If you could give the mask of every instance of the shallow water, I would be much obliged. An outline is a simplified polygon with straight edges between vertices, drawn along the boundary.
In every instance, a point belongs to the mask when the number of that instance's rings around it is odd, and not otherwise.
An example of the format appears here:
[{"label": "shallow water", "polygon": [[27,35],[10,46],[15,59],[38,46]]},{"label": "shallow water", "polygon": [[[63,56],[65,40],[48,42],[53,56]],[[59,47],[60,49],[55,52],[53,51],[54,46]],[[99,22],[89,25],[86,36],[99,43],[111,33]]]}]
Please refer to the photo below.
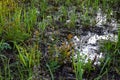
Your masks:
[{"label": "shallow water", "polygon": [[[76,58],[77,58],[77,54],[76,53],[79,52],[79,53],[82,58],[81,60],[85,63],[88,63],[88,59],[89,60],[93,62],[94,60],[94,65],[99,65],[100,63],[100,59],[104,58],[104,56],[102,52],[100,50],[100,46],[99,41],[109,40],[115,42],[116,42],[118,37],[116,36],[118,35],[112,32],[116,32],[117,30],[117,22],[113,19],[112,18],[111,22],[107,23],[106,18],[106,14],[103,14],[100,8],[97,13],[97,15],[95,19],[97,23],[95,27],[96,27],[97,31],[97,33],[96,32],[96,31],[88,31],[90,30],[86,31],[83,31],[83,34],[85,33],[86,35],[78,35],[74,36],[72,40],[73,40],[75,48],[74,46],[75,51],[76,49],[75,57]],[[105,25],[103,24],[107,24],[107,28]],[[98,33],[100,33],[102,34],[98,34]]]}]

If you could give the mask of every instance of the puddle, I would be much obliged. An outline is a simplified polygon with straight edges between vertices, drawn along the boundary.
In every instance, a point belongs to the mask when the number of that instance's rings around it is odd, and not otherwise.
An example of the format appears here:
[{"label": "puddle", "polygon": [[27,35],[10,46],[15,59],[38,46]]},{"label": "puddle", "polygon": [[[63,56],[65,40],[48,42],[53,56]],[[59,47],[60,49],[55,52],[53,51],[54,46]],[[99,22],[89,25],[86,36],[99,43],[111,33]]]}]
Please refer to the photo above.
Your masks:
[{"label": "puddle", "polygon": [[[92,28],[94,29],[96,27],[95,31],[86,31],[82,31],[82,34],[75,36],[74,36],[72,40],[73,40],[75,48],[74,46],[74,48],[76,52],[75,53],[75,58],[77,58],[77,53],[76,55],[77,51],[80,55],[81,56],[81,60],[85,63],[88,63],[89,60],[95,63],[93,64],[95,65],[100,65],[100,61],[103,57],[104,59],[104,56],[102,52],[100,50],[100,46],[99,41],[109,40],[115,42],[116,42],[118,37],[116,36],[118,35],[112,32],[116,32],[117,30],[117,21],[116,23],[114,19],[110,21],[112,22],[108,24],[110,25],[104,26],[104,24],[107,24],[106,18],[106,14],[105,16],[101,11],[101,9],[99,9],[99,11],[97,13],[96,19],[95,17],[97,23],[96,26]],[[87,35],[81,35],[85,33]],[[101,28],[103,29],[98,29]],[[81,33],[80,30],[79,32]],[[99,34],[100,33],[102,34]]]},{"label": "puddle", "polygon": [[99,8],[98,12],[97,13],[96,19],[95,19],[97,24],[95,25],[97,26],[101,26],[101,25],[106,23],[106,16],[108,15],[103,14],[101,9]]}]

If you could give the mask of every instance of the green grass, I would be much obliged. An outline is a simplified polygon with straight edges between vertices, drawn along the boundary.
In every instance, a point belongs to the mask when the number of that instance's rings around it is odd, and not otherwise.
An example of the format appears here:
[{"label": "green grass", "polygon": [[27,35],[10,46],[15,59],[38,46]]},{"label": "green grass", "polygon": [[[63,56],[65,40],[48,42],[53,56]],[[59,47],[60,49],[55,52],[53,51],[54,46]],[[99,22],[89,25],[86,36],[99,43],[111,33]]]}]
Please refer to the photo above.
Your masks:
[{"label": "green grass", "polygon": [[103,78],[101,77],[111,72],[114,72],[118,74],[119,76],[120,74],[120,70],[119,65],[120,67],[119,62],[120,64],[120,58],[117,56],[120,56],[120,51],[119,53],[120,49],[120,30],[118,30],[118,41],[117,42],[105,41],[103,45],[105,45],[101,48],[102,50],[105,54],[105,58],[103,62],[103,65],[100,66],[102,67],[99,75],[100,79]]},{"label": "green grass", "polygon": [[83,78],[84,68],[83,67],[84,63],[82,62],[81,57],[78,51],[77,55],[78,53],[77,59],[77,63],[76,63],[73,55],[73,62],[72,60],[74,69],[75,70],[76,80],[82,80]]},{"label": "green grass", "polygon": [[[55,36],[58,34],[53,34],[49,36],[45,36],[47,35],[49,31],[54,32],[54,31],[59,32],[59,30],[67,28],[68,30],[77,28],[76,27],[76,20],[79,19],[81,20],[81,24],[86,27],[93,26],[96,24],[94,21],[95,20],[93,16],[94,16],[99,8],[102,8],[102,11],[107,14],[107,18],[110,19],[112,18],[110,14],[113,10],[113,7],[117,7],[118,6],[120,1],[118,0],[102,0],[104,1],[98,0],[73,0],[75,1],[69,0],[18,0],[1,0],[0,3],[0,80],[15,80],[13,79],[22,80],[31,80],[34,75],[33,67],[36,65],[40,65],[45,66],[47,70],[50,75],[52,80],[56,80],[54,75],[56,71],[60,66],[64,64],[64,60],[69,60],[68,54],[69,52],[68,51],[72,48],[68,47],[66,48],[68,49],[59,48],[59,46],[53,46],[59,43],[58,37],[61,38],[61,35]],[[95,79],[97,80],[102,79],[103,76],[107,74],[113,69],[116,73],[120,75],[120,67],[119,69],[120,58],[117,56],[120,56],[120,51],[119,53],[120,47],[120,31],[119,29],[118,38],[118,42],[113,43],[108,41],[103,44],[104,46],[101,48],[104,53],[105,51],[105,58],[103,64],[99,67],[101,67],[99,74],[97,74]],[[83,63],[81,60],[80,56],[78,56],[77,60],[77,64],[73,58],[72,66],[74,67],[75,74],[76,76],[76,80],[82,80],[84,75],[84,71],[88,71],[88,75],[90,75],[92,70],[96,70],[92,67],[91,62],[85,65]],[[47,53],[42,53],[42,49],[45,49],[48,53],[47,58],[42,54],[46,54]],[[50,49],[46,49],[46,47],[42,46],[40,46],[42,41],[43,45],[47,46],[47,48],[50,47]],[[60,55],[60,57],[52,57],[56,55],[54,54]],[[70,20],[70,22],[66,24],[66,20]],[[15,60],[11,61],[13,57],[10,56],[14,56]],[[79,17],[77,13],[81,13]],[[54,40],[50,40],[50,37],[54,38],[52,39]],[[44,59],[45,57],[46,61],[44,63]],[[57,61],[52,61],[55,60]]]}]

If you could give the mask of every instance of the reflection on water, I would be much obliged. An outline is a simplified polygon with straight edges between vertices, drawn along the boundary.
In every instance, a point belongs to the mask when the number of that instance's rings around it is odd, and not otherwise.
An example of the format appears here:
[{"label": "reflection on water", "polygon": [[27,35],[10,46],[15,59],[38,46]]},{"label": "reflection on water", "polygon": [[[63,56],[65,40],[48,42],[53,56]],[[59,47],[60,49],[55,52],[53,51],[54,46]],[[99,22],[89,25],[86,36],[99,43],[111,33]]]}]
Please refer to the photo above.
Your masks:
[{"label": "reflection on water", "polygon": [[99,9],[97,13],[96,20],[97,24],[95,25],[99,26],[106,23],[106,15],[102,13],[101,9],[99,7]]},{"label": "reflection on water", "polygon": [[[80,56],[82,57],[81,59],[84,63],[88,63],[89,60],[94,61],[94,65],[99,65],[100,63],[100,59],[105,57],[103,55],[103,54],[104,53],[100,52],[100,48],[99,41],[108,40],[115,42],[117,41],[117,34],[115,34],[112,32],[117,30],[117,21],[116,23],[114,19],[110,21],[112,22],[106,27],[108,28],[104,28],[107,26],[103,26],[103,24],[107,24],[106,19],[106,15],[102,15],[104,14],[100,11],[102,10],[100,8],[99,10],[96,17],[96,23],[97,21],[96,27],[103,27],[103,31],[104,30],[103,32],[102,30],[103,34],[99,35],[98,34],[93,32],[87,31],[87,35],[83,35],[75,36],[73,38],[74,45],[75,47],[76,53],[79,52]],[[75,53],[75,58],[77,58],[77,54],[76,55]]]}]

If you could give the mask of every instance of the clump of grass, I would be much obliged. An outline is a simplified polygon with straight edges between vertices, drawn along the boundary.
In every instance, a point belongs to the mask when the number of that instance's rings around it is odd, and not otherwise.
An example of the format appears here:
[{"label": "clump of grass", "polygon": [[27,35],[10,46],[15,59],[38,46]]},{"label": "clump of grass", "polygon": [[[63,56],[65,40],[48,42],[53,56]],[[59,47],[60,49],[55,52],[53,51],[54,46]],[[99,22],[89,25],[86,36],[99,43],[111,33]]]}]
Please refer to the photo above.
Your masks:
[{"label": "clump of grass", "polygon": [[[13,41],[19,42],[20,41],[24,41],[27,37],[28,39],[29,34],[27,33],[26,32],[24,26],[20,23],[21,21],[20,22],[21,18],[20,20],[21,10],[17,9],[19,10],[16,10],[15,15],[14,13],[13,22],[10,17],[9,21],[5,22],[4,26],[2,26],[4,30],[3,31],[3,36],[4,34],[3,39]],[[11,15],[11,17],[12,17],[12,16]]]},{"label": "clump of grass", "polygon": [[[105,53],[105,57],[103,61],[103,64],[101,66],[101,70],[99,76],[95,79],[99,80],[97,79],[102,79],[105,75],[107,78],[110,72],[111,72],[115,73],[119,75],[120,74],[120,70],[119,65],[120,67],[119,62],[120,64],[120,57],[119,59],[120,54],[119,50],[120,52],[120,46],[119,48],[120,44],[120,30],[118,30],[118,41],[116,42],[106,41],[102,43],[103,45],[102,47],[101,45],[101,50]],[[113,76],[115,76],[114,74]]]},{"label": "clump of grass", "polygon": [[75,12],[75,10],[73,10],[73,11],[70,15],[70,24],[67,26],[72,28],[73,26],[75,29],[76,19],[77,21],[77,16]]},{"label": "clump of grass", "polygon": [[[84,56],[81,56],[79,50],[77,53],[77,57],[75,60],[75,56],[72,56],[72,62],[74,70],[76,76],[76,80],[82,80],[84,77],[85,76],[88,78],[91,73],[91,71],[95,70],[94,66],[93,65],[93,61],[89,60],[88,61],[86,64],[85,60],[86,56],[82,57]],[[87,75],[83,75],[85,74],[86,71],[87,73]],[[73,53],[73,55],[74,55],[74,54]]]},{"label": "clump of grass", "polygon": [[83,68],[84,63],[79,59],[81,59],[79,54],[78,52],[77,59],[77,63],[75,59],[74,60],[74,55],[73,58],[73,62],[72,60],[74,69],[75,70],[76,80],[82,80],[83,78],[84,69]]},{"label": "clump of grass", "polygon": [[[37,11],[35,7],[33,6],[29,7],[25,9],[23,8],[25,7],[19,7],[17,3],[18,2],[15,2],[10,0],[8,1],[2,2],[1,0],[0,4],[1,3],[0,7],[2,8],[0,14],[1,18],[0,16],[1,27],[0,32],[2,38],[7,41],[9,40],[10,41],[14,41],[18,42],[23,41],[30,37],[31,35],[31,31],[33,30],[35,23],[36,25],[37,17]],[[8,8],[8,4],[9,6],[11,8]]]},{"label": "clump of grass", "polygon": [[24,27],[22,27],[26,29],[28,33],[32,33],[30,32],[34,29],[34,25],[36,25],[37,21],[37,9],[34,7],[29,7],[28,9],[24,9],[23,13],[24,11],[23,16],[24,17],[20,20],[24,21],[22,22],[24,25]]},{"label": "clump of grass", "polygon": [[34,66],[35,65],[40,64],[40,60],[41,54],[39,50],[38,49],[37,45],[35,43],[32,48],[32,46],[27,48],[26,46],[26,48],[16,44],[15,45],[17,49],[19,54],[18,57],[18,58],[22,65],[28,68],[30,68]]}]

